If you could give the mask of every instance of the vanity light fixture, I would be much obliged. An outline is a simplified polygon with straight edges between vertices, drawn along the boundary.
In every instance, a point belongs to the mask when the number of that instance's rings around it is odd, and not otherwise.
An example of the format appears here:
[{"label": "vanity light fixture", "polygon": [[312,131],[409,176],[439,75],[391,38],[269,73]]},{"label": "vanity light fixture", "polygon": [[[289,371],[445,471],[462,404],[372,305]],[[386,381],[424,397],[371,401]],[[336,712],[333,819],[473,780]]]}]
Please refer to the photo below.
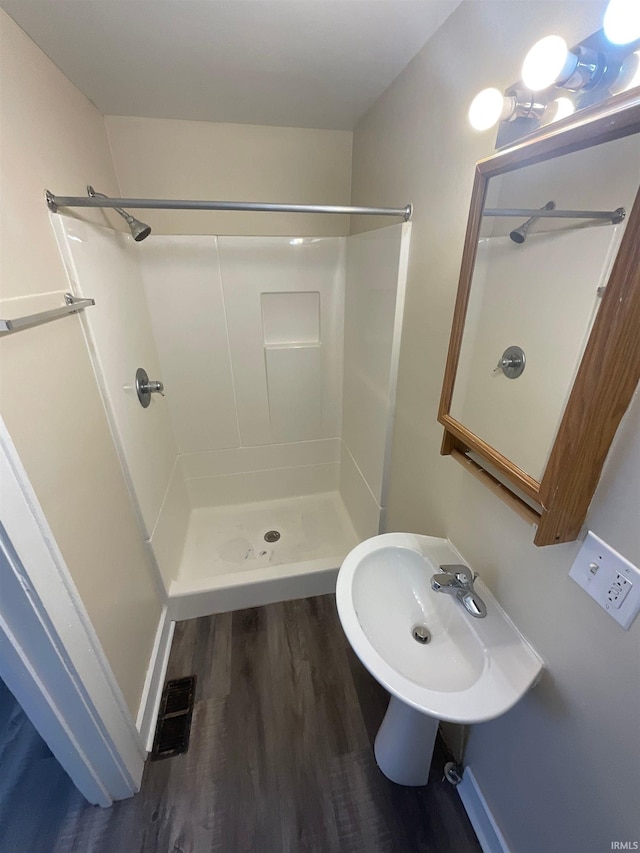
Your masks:
[{"label": "vanity light fixture", "polygon": [[604,16],[603,27],[605,36],[612,44],[621,45],[629,44],[640,38],[640,3],[636,0],[610,0]]},{"label": "vanity light fixture", "polygon": [[526,55],[522,68],[522,83],[533,92],[541,91],[555,85],[575,92],[595,88],[607,68],[605,58],[592,49],[581,46],[569,50],[566,41],[559,35],[550,35],[536,42]]},{"label": "vanity light fixture", "polygon": [[487,88],[478,93],[471,104],[468,114],[470,124],[476,131],[485,131],[498,124],[496,148],[511,145],[542,127],[563,120],[584,109],[591,109],[609,98],[640,86],[640,0],[610,0],[605,16],[604,27],[591,34],[572,47],[558,34],[548,35],[536,42],[527,53],[522,66],[521,78],[502,92],[495,88]]},{"label": "vanity light fixture", "polygon": [[469,108],[468,117],[470,124],[475,130],[482,131],[489,129],[501,121],[510,121],[516,118],[528,118],[532,117],[541,119],[546,110],[546,105],[538,102],[532,94],[504,95],[496,88],[487,88],[478,93],[473,100]]}]

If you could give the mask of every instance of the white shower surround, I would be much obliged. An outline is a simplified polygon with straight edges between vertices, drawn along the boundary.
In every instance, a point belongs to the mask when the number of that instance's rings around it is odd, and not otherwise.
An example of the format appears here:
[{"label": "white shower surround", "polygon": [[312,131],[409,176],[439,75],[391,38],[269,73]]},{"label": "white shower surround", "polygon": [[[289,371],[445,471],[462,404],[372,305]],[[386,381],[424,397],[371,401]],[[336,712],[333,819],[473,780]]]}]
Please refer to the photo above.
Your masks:
[{"label": "white shower surround", "polygon": [[[83,326],[121,461],[172,618],[181,619],[334,590],[338,566],[352,546],[380,530],[390,443],[410,227],[407,223],[347,238],[157,236],[140,245],[124,235],[68,217],[51,216],[73,293],[94,296],[97,308],[83,314]],[[131,380],[140,365],[165,382],[167,397],[154,397],[148,410],[139,406]],[[282,527],[283,539],[273,546],[263,542],[264,531]]]}]

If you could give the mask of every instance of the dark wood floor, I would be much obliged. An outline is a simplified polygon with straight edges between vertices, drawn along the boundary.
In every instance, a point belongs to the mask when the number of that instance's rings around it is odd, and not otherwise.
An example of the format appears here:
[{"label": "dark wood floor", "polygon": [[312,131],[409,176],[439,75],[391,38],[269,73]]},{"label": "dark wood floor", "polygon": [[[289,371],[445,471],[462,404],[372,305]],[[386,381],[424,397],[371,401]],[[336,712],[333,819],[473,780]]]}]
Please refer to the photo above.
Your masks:
[{"label": "dark wood floor", "polygon": [[177,626],[168,672],[169,679],[197,673],[198,679],[190,747],[187,755],[146,764],[141,793],[106,810],[88,806],[77,795],[56,841],[44,849],[62,853],[206,853],[413,853],[464,853],[481,851],[455,790],[442,779],[442,767],[448,758],[442,744],[438,743],[429,786],[417,790],[390,783],[376,768],[371,743],[385,710],[387,696],[353,655],[337,619],[334,596],[324,596],[189,621]]}]

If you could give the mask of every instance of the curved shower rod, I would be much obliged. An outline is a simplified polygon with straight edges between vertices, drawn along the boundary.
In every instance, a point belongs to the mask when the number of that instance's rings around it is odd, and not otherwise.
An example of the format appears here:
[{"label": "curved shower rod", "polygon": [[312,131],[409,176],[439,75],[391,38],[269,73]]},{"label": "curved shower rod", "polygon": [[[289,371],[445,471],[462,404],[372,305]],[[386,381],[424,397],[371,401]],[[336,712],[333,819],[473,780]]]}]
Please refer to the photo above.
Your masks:
[{"label": "curved shower rod", "polygon": [[330,214],[398,216],[407,221],[411,219],[413,209],[411,203],[402,208],[295,204],[269,203],[166,199],[112,198],[94,195],[85,197],[56,196],[46,189],[46,202],[51,212],[58,212],[58,207],[117,208],[184,210],[237,211],[254,211],[292,213],[325,213]]}]

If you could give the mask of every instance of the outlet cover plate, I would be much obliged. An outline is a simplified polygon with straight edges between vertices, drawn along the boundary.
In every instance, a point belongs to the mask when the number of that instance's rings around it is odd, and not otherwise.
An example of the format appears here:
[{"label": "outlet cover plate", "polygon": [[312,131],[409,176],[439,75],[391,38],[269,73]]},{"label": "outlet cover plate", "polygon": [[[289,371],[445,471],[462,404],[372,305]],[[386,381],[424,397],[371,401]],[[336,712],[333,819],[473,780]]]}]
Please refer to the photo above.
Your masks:
[{"label": "outlet cover plate", "polygon": [[627,631],[640,609],[640,570],[589,530],[569,573],[571,578],[580,586]]}]

